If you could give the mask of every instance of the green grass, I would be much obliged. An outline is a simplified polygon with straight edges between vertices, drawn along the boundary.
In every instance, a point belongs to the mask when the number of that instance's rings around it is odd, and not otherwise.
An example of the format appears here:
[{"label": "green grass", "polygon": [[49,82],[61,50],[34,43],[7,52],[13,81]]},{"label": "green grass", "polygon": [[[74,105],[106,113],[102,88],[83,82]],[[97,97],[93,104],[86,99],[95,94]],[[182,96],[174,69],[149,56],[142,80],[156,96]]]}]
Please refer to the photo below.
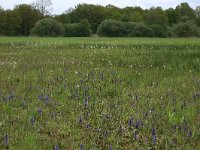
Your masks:
[{"label": "green grass", "polygon": [[[22,150],[54,149],[57,144],[62,150],[80,149],[80,145],[83,145],[83,149],[96,149],[107,150],[110,146],[114,150],[118,150],[125,149],[129,150],[136,149],[198,149],[200,145],[200,48],[199,39],[170,39],[148,38],[22,38],[16,38],[0,37],[0,145],[1,149]],[[151,133],[154,128],[156,133]]]}]

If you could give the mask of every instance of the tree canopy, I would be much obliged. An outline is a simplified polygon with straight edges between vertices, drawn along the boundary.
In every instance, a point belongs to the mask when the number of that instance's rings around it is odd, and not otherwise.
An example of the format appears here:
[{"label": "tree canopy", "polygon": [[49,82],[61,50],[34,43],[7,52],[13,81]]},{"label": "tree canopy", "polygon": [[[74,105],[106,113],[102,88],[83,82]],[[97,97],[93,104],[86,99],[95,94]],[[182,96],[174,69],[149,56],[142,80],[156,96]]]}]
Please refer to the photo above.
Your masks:
[{"label": "tree canopy", "polygon": [[[62,31],[65,33],[59,35],[73,36],[90,36],[91,32],[92,34],[107,35],[107,34],[99,32],[109,31],[109,36],[154,36],[158,37],[179,36],[181,35],[177,32],[177,28],[186,28],[190,25],[196,29],[197,29],[195,35],[191,28],[188,29],[183,31],[191,34],[180,34],[182,35],[193,36],[197,36],[200,26],[200,6],[197,6],[196,9],[191,8],[188,3],[181,3],[175,8],[169,8],[165,10],[160,7],[153,7],[149,9],[144,9],[140,7],[131,7],[119,8],[115,6],[111,5],[104,6],[84,3],[82,4],[78,4],[75,8],[71,8],[67,9],[64,13],[57,15],[50,15],[51,7],[52,3],[51,0],[36,0],[30,5],[22,4],[15,6],[13,10],[4,10],[0,5],[0,35],[13,36],[18,36],[16,35],[25,36],[29,36],[36,23],[37,22],[46,18],[50,18],[64,26],[66,31]],[[87,24],[80,23],[84,20],[86,20]],[[133,30],[133,25],[137,25],[137,27]],[[69,29],[74,31],[70,33]],[[129,33],[123,34],[126,32],[131,32]],[[114,33],[119,31],[119,33]]]}]

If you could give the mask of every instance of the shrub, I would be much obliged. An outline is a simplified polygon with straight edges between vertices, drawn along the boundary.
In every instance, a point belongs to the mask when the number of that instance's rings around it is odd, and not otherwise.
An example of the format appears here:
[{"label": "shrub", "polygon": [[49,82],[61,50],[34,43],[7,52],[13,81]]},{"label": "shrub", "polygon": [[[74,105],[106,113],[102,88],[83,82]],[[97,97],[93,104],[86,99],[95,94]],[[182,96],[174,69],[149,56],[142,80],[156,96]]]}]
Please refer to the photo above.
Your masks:
[{"label": "shrub", "polygon": [[157,37],[166,37],[169,35],[167,33],[168,31],[166,26],[158,24],[154,24],[150,26],[152,29],[154,33],[154,36]]},{"label": "shrub", "polygon": [[196,24],[195,25],[192,21],[188,21],[186,22],[181,22],[177,24],[174,28],[174,32],[176,36],[181,37],[189,37],[198,36],[198,28]]},{"label": "shrub", "polygon": [[100,24],[98,28],[97,33],[99,36],[114,37],[124,37],[129,36],[129,35],[136,26],[136,24],[134,23],[129,22],[125,22],[110,20],[106,20],[104,21]]},{"label": "shrub", "polygon": [[64,27],[61,25],[63,24],[61,24],[55,20],[51,18],[45,18],[43,19],[42,19],[36,22],[35,26],[31,29],[31,35],[44,37],[47,36],[59,36],[63,35],[64,31]]},{"label": "shrub", "polygon": [[97,32],[97,33],[99,36],[114,37],[116,37],[123,36],[126,31],[124,26],[122,22],[120,21],[108,20],[103,21],[98,27]]},{"label": "shrub", "polygon": [[91,35],[91,31],[89,22],[87,21],[89,20],[83,20],[79,23],[67,24],[65,26],[65,32],[64,36],[69,37],[86,37]]},{"label": "shrub", "polygon": [[140,24],[136,25],[136,26],[129,35],[129,36],[136,37],[150,37],[154,36],[153,30],[149,27],[143,24]]}]

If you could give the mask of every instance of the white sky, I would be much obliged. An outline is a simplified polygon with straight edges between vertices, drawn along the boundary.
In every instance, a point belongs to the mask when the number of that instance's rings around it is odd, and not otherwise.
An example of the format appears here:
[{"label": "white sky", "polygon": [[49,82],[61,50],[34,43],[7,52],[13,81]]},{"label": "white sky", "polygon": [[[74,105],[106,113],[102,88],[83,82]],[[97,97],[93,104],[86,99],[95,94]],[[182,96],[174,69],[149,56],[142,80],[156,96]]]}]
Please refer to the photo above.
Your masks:
[{"label": "white sky", "polygon": [[[178,5],[183,2],[188,2],[191,7],[196,8],[196,6],[200,6],[200,0],[159,0],[51,0],[53,4],[52,6],[53,10],[52,14],[60,14],[67,10],[69,8],[73,8],[78,4],[82,3],[95,4],[99,4],[104,6],[108,4],[111,4],[122,8],[128,6],[139,6],[143,8],[149,8],[153,6],[160,6],[165,9],[166,8],[172,7],[174,8]],[[26,3],[26,4],[30,4],[35,0],[0,0],[0,6],[1,6],[5,9],[13,9],[15,5]]]}]

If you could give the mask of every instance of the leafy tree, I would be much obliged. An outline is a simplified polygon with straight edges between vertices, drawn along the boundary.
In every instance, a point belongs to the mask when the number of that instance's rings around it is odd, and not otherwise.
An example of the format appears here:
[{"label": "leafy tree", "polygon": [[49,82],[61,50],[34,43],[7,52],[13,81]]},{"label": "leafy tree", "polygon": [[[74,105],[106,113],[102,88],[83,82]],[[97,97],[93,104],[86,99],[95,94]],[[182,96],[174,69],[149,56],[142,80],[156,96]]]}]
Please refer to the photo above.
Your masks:
[{"label": "leafy tree", "polygon": [[50,8],[52,4],[52,1],[50,0],[35,0],[37,1],[33,2],[33,4],[32,4],[35,9],[38,9],[43,16],[51,14],[50,13],[50,9],[52,8]]},{"label": "leafy tree", "polygon": [[131,7],[127,7],[123,9],[123,13],[121,19],[122,21],[129,22],[143,22],[143,12],[144,11],[140,10],[140,7],[135,7],[137,8]]},{"label": "leafy tree", "polygon": [[153,37],[154,35],[154,34],[153,30],[149,27],[142,23],[142,24],[135,25],[137,26],[135,27],[134,28],[130,33],[129,36],[136,37]]},{"label": "leafy tree", "polygon": [[152,29],[154,33],[154,36],[157,37],[167,37],[168,35],[167,36],[168,31],[166,27],[162,25],[158,24],[154,24],[150,26]]},{"label": "leafy tree", "polygon": [[184,2],[186,3],[182,3],[175,8],[177,9],[175,9],[178,16],[178,21],[181,21],[182,17],[186,18],[187,16],[188,20],[195,20],[195,14],[194,10],[190,7],[188,3]]},{"label": "leafy tree", "polygon": [[120,20],[121,16],[122,16],[121,11],[121,9],[115,6],[111,5],[107,5],[105,8],[106,14],[106,19],[110,20],[108,19],[113,20]]},{"label": "leafy tree", "polygon": [[198,36],[198,28],[195,23],[191,21],[186,21],[188,22],[181,22],[177,24],[174,28],[174,33],[177,35],[175,36],[182,37],[187,37]]},{"label": "leafy tree", "polygon": [[19,35],[20,33],[21,22],[22,22],[21,18],[19,14],[16,10],[10,11],[12,10],[6,10],[6,25],[5,34],[8,35]]},{"label": "leafy tree", "polygon": [[84,19],[86,20],[80,20],[82,21],[78,23],[68,24],[65,25],[65,32],[64,36],[69,37],[85,37],[90,36],[91,32],[90,25],[88,21],[89,20]]},{"label": "leafy tree", "polygon": [[104,21],[100,24],[98,28],[98,32],[97,32],[99,36],[114,37],[127,37],[131,35],[129,34],[133,31],[137,24],[129,22],[116,21],[112,20],[106,20]]},{"label": "leafy tree", "polygon": [[55,20],[51,18],[46,18],[42,19],[36,22],[35,26],[33,26],[35,27],[31,29],[31,35],[44,37],[45,36],[60,36],[64,34],[64,26],[63,28],[62,24],[59,23]]},{"label": "leafy tree", "polygon": [[73,23],[80,22],[80,20],[85,19],[87,19],[91,25],[91,28],[94,33],[96,32],[97,28],[97,27],[102,21],[106,19],[107,15],[106,17],[106,12],[104,7],[103,6],[88,4],[80,4],[76,6],[74,10],[70,13],[70,18],[71,18]]},{"label": "leafy tree", "polygon": [[200,6],[197,6],[195,10],[196,20],[198,26],[200,26]]},{"label": "leafy tree", "polygon": [[165,10],[166,15],[168,18],[169,24],[172,25],[176,24],[178,19],[178,14],[176,10],[172,8],[168,8],[170,9]]},{"label": "leafy tree", "polygon": [[144,15],[144,20],[146,24],[150,25],[157,24],[164,26],[167,26],[168,22],[168,19],[165,13],[161,7],[156,7],[158,8],[152,8],[146,12],[145,17]]},{"label": "leafy tree", "polygon": [[154,35],[157,37],[166,37],[167,35],[168,18],[167,17],[165,13],[162,8],[158,7],[156,8],[152,8],[146,12],[145,17],[145,23],[150,26],[153,30],[154,31]]},{"label": "leafy tree", "polygon": [[2,7],[0,7],[0,35],[4,35],[5,33],[7,22],[6,18],[6,14]]},{"label": "leafy tree", "polygon": [[38,10],[34,8],[30,5],[22,4],[23,5],[19,5],[15,7],[14,11],[15,11],[20,14],[21,20],[21,26],[20,31],[21,35],[28,36],[31,28],[33,28],[33,27],[36,21],[37,22],[40,18],[41,20],[42,15]]},{"label": "leafy tree", "polygon": [[55,16],[54,15],[54,19],[63,24],[66,24],[71,23],[71,19],[69,15],[68,14],[64,14],[63,12],[63,14]]}]

